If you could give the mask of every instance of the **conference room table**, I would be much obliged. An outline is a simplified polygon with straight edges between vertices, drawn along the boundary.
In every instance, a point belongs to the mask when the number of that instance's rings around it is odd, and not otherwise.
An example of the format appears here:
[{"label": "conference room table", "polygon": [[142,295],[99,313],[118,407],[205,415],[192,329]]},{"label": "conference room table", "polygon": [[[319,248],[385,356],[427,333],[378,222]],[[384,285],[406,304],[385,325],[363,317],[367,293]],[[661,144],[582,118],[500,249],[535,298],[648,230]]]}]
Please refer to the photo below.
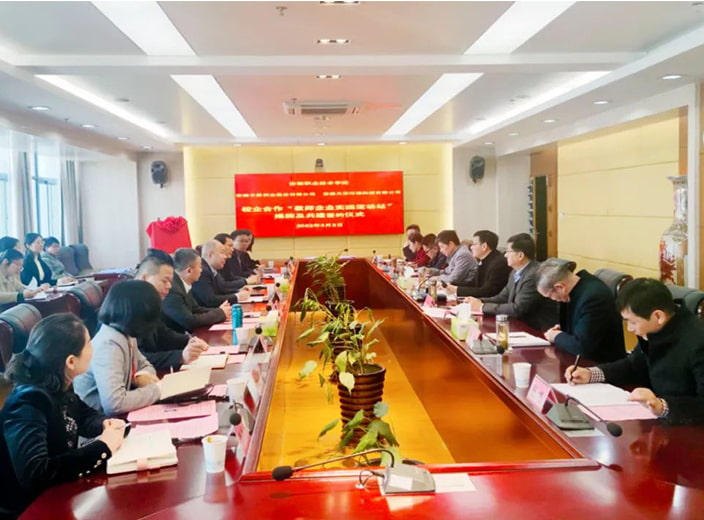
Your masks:
[{"label": "conference room table", "polygon": [[[357,308],[372,308],[375,318],[385,320],[379,330],[376,360],[387,368],[384,397],[390,408],[388,416],[404,457],[421,461],[433,475],[469,476],[469,486],[425,494],[383,495],[375,477],[362,490],[356,487],[360,468],[344,464],[297,472],[288,481],[274,481],[270,471],[280,465],[302,465],[335,457],[336,433],[316,438],[322,427],[338,414],[337,404],[327,404],[317,379],[301,380],[296,376],[304,361],[315,357],[318,352],[295,339],[305,325],[291,306],[312,283],[300,262],[281,310],[281,321],[268,364],[261,367],[265,380],[247,455],[240,463],[233,448],[228,451],[225,473],[206,474],[201,445],[196,442],[178,445],[178,465],[154,471],[116,475],[96,475],[46,490],[20,518],[82,519],[104,516],[111,519],[262,518],[292,519],[427,518],[480,518],[495,517],[528,519],[601,517],[606,518],[702,518],[704,506],[704,427],[672,426],[656,421],[622,421],[623,435],[613,438],[601,423],[587,436],[569,437],[526,401],[526,389],[516,388],[510,365],[517,362],[531,362],[533,372],[550,383],[564,382],[563,373],[574,357],[549,347],[515,349],[503,356],[500,374],[492,372],[475,359],[449,332],[450,321],[431,318],[370,261],[354,258],[343,269],[348,295]],[[212,345],[231,345],[231,331],[198,331]],[[226,369],[213,371],[212,382],[221,384],[240,371],[239,365],[227,365]],[[511,329],[541,334],[514,320]],[[493,319],[487,315],[481,324],[485,331],[493,331]],[[263,310],[264,304],[244,304],[245,310]]]}]

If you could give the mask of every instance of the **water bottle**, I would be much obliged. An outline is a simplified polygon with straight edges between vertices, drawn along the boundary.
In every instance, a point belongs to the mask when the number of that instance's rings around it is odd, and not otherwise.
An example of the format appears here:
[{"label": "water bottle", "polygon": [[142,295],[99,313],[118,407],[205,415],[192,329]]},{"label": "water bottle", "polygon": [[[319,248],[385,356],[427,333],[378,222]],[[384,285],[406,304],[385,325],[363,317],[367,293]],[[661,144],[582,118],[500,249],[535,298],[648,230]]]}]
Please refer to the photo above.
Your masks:
[{"label": "water bottle", "polygon": [[236,328],[241,328],[243,325],[243,311],[241,305],[235,303],[232,307],[232,323],[233,331],[234,333]]}]

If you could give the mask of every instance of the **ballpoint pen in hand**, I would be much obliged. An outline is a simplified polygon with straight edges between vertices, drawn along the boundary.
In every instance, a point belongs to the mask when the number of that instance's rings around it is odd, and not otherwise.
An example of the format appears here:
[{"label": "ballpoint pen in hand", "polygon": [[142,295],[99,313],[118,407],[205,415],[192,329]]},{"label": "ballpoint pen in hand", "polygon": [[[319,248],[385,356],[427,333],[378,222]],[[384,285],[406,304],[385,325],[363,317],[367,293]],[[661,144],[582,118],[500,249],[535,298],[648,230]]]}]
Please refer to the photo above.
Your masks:
[{"label": "ballpoint pen in hand", "polygon": [[570,380],[567,382],[572,383],[573,375],[576,370],[577,370],[580,359],[580,355],[579,353],[576,357],[573,367],[573,369],[570,373]]}]

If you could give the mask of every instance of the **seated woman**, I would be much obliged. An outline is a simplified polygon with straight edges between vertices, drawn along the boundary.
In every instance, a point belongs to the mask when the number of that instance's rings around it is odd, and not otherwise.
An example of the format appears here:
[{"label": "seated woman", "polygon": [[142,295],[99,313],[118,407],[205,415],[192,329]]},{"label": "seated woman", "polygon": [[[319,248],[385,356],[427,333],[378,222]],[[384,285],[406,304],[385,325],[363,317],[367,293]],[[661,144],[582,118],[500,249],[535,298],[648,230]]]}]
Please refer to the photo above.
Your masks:
[{"label": "seated woman", "polygon": [[87,372],[76,379],[74,385],[77,394],[90,406],[109,415],[121,414],[150,405],[159,400],[161,393],[159,382],[154,368],[138,349],[137,338],[150,336],[155,333],[161,314],[161,299],[156,289],[150,283],[140,280],[129,280],[113,285],[101,307],[98,318],[102,324],[92,341],[94,354]]},{"label": "seated woman", "polygon": [[419,267],[426,267],[430,261],[429,257],[422,246],[423,241],[423,237],[419,232],[415,232],[408,235],[409,250],[416,255],[412,258],[411,262],[415,263]]},{"label": "seated woman", "polygon": [[[15,518],[43,491],[51,486],[89,475],[105,467],[106,461],[123,443],[125,422],[115,419],[107,420],[80,400],[71,388],[72,380],[87,369],[91,359],[92,351],[89,335],[79,318],[71,314],[55,314],[40,321],[31,332],[26,349],[12,358],[4,375],[14,386],[0,414],[2,429],[0,443],[0,516]],[[94,442],[78,447],[78,435],[89,438],[98,437]]]},{"label": "seated woman", "polygon": [[14,249],[22,253],[23,253],[22,247],[19,239],[13,237],[7,236],[3,236],[0,240],[0,252],[2,252],[10,249]]},{"label": "seated woman", "polygon": [[35,289],[30,289],[21,283],[19,276],[23,263],[23,254],[13,248],[0,253],[0,305],[4,304],[21,302],[34,296],[43,289],[48,288],[48,283],[46,286]]},{"label": "seated woman", "polygon": [[53,281],[58,282],[60,279],[62,282],[73,281],[75,280],[70,274],[66,272],[65,267],[59,256],[61,245],[59,241],[54,237],[47,237],[44,243],[44,250],[40,254],[40,259],[48,266],[51,271],[51,277]]},{"label": "seated woman", "polygon": [[28,233],[25,238],[25,246],[27,250],[21,275],[21,281],[26,285],[30,285],[33,279],[38,287],[44,284],[56,285],[56,281],[52,281],[51,271],[47,264],[39,257],[43,249],[44,243],[42,236],[37,233]]}]

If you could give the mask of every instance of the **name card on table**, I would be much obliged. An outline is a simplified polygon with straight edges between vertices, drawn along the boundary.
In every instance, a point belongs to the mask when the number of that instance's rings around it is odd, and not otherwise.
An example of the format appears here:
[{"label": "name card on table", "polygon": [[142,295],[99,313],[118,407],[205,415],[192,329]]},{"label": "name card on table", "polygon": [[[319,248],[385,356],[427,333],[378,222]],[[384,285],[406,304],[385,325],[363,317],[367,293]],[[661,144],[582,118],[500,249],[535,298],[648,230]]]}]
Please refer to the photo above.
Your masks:
[{"label": "name card on table", "polygon": [[238,445],[235,453],[237,461],[241,464],[244,460],[248,451],[250,443],[251,437],[250,433],[248,429],[245,425],[243,419],[238,425],[234,427],[234,432],[236,437],[238,441]]},{"label": "name card on table", "polygon": [[552,389],[551,385],[538,375],[536,373],[529,388],[526,398],[529,404],[537,410],[541,412],[548,399],[556,402],[556,397]]}]

